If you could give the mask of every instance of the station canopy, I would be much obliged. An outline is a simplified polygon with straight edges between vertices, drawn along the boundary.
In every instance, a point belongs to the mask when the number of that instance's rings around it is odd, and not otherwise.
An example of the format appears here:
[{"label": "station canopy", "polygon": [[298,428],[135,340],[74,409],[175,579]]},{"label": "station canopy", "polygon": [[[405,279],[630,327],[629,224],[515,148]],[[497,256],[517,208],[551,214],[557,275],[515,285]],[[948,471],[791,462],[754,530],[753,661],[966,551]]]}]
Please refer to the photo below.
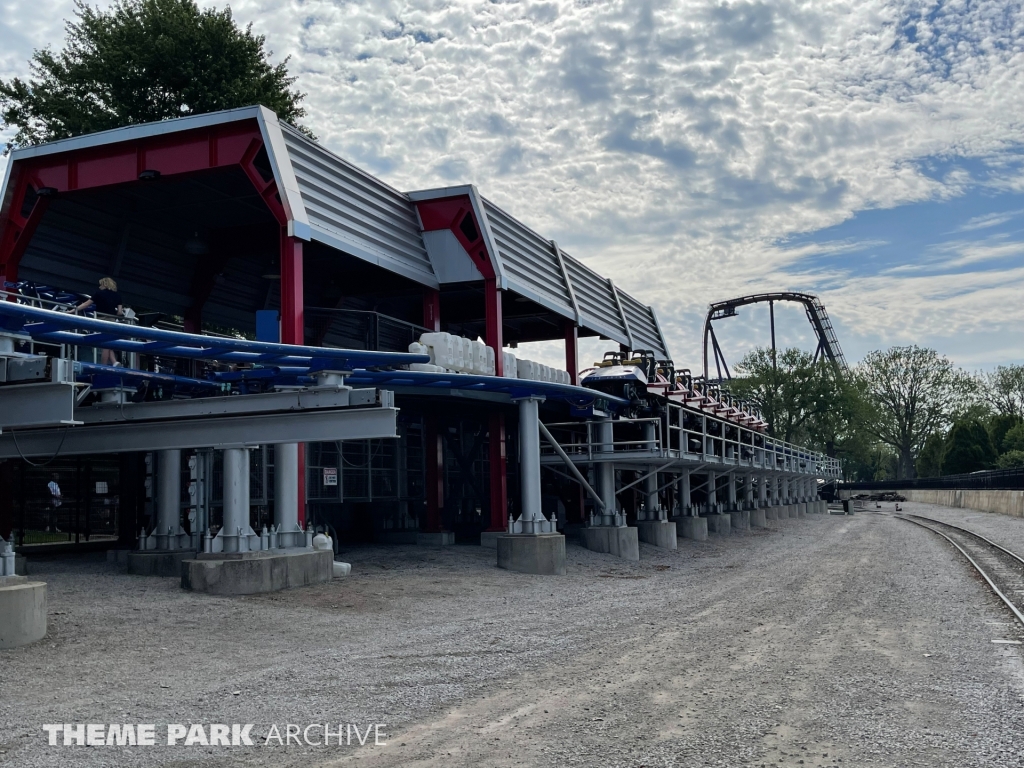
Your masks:
[{"label": "station canopy", "polygon": [[91,294],[100,276],[113,276],[127,302],[139,310],[186,317],[200,313],[204,326],[253,330],[256,310],[280,307],[282,238],[302,241],[306,342],[312,344],[374,346],[344,323],[346,312],[388,318],[418,326],[424,322],[424,289],[438,291],[441,328],[463,336],[484,336],[486,288],[493,285],[500,295],[504,344],[565,338],[566,326],[576,326],[579,336],[598,336],[666,358],[669,351],[654,311],[466,185],[403,193],[327,150],[262,107],[250,107],[112,130],[13,151],[4,181],[0,211],[0,268],[5,276]]}]

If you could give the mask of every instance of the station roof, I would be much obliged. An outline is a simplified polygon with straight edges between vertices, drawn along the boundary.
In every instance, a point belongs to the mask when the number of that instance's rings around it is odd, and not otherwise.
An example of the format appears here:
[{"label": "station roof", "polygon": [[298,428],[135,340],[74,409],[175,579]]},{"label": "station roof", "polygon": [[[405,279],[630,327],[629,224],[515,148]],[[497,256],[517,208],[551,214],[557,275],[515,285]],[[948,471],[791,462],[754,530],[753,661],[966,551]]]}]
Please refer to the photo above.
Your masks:
[{"label": "station roof", "polygon": [[[410,284],[439,289],[471,285],[484,277],[459,238],[446,229],[425,228],[419,206],[445,200],[467,200],[484,241],[498,287],[578,326],[581,335],[598,335],[635,349],[650,349],[663,358],[669,353],[654,309],[637,300],[487,199],[471,185],[412,192],[399,191],[319,145],[263,107],[250,107],[122,128],[17,150],[11,154],[0,202],[0,221],[7,227],[19,168],[33,165],[60,174],[60,155],[83,152],[102,164],[106,150],[123,144],[217,131],[224,155],[232,150],[229,137],[234,126],[257,125],[290,235],[380,268]],[[26,262],[33,273],[70,288],[121,267],[129,234],[129,209],[145,212],[148,228],[136,226],[130,237],[148,239],[147,249],[160,256],[155,263],[136,264],[136,274],[126,275],[136,295],[164,292],[187,298],[193,270],[173,267],[180,259],[160,222],[189,207],[191,219],[203,225],[204,208],[220,227],[235,227],[234,247],[253,255],[253,264],[233,270],[231,289],[235,298],[221,298],[221,316],[228,323],[262,301],[260,276],[274,255],[258,253],[259,245],[245,243],[247,236],[275,225],[242,171],[228,170],[198,186],[194,179],[169,177],[147,188],[141,210],[136,189],[129,200],[116,185],[92,193],[106,199],[84,211],[54,199],[40,238],[30,244]],[[97,253],[84,254],[68,235],[85,234]],[[215,163],[214,141],[210,138],[209,167]],[[74,175],[86,172],[79,161]],[[212,200],[220,205],[213,215]]]}]

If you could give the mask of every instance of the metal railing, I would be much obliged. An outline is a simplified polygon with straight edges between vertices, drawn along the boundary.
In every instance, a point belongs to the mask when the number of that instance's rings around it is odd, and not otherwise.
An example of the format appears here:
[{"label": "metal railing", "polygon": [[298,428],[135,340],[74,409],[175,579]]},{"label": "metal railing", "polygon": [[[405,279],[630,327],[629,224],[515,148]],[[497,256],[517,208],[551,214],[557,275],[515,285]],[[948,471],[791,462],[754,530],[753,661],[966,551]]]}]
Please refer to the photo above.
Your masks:
[{"label": "metal railing", "polygon": [[[785,472],[836,478],[842,476],[839,460],[702,413],[672,404],[667,418],[654,417],[612,420],[612,442],[602,442],[598,435],[595,422],[564,422],[545,424],[569,458],[588,462],[608,460],[609,454],[621,459],[657,458],[665,460],[686,459],[704,464]],[[542,457],[557,456],[552,446],[542,443]],[[699,422],[700,427],[686,426],[686,416]],[[644,428],[653,426],[653,437],[643,437]]]},{"label": "metal railing", "polygon": [[350,349],[359,349],[379,351],[408,352],[409,344],[419,340],[421,334],[429,332],[427,328],[380,313],[371,311],[307,307],[304,311],[307,324],[312,328],[314,336],[312,341],[315,346],[332,346]]},{"label": "metal railing", "polygon": [[880,481],[840,482],[836,487],[842,490],[912,490],[916,489],[957,490],[963,489],[998,490],[1024,490],[1024,467],[1008,469],[983,471],[971,473],[945,476],[941,477]]}]

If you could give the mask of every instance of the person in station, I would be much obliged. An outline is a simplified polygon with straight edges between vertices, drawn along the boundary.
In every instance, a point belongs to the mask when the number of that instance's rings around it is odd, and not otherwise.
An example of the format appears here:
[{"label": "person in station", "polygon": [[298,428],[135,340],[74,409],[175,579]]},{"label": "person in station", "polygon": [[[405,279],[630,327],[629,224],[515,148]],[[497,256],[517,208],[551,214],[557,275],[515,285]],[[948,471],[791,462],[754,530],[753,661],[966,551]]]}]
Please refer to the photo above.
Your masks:
[{"label": "person in station", "polygon": [[[104,277],[99,280],[99,288],[94,296],[78,305],[75,309],[76,313],[91,309],[103,315],[120,316],[124,313],[121,296],[117,289],[116,281],[109,277]],[[112,350],[102,349],[101,363],[105,365],[120,366],[116,353]]]}]

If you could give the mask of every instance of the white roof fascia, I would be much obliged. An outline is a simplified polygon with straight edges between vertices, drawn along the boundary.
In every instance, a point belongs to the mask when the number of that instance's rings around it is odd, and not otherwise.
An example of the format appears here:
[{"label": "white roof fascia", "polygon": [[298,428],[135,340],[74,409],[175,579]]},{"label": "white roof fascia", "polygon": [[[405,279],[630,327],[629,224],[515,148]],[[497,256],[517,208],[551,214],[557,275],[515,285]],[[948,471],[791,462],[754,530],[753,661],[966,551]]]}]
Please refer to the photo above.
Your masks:
[{"label": "white roof fascia", "polygon": [[65,152],[136,140],[149,137],[257,118],[262,108],[257,106],[229,110],[122,127],[15,150],[10,154],[10,162]]},{"label": "white roof fascia", "polygon": [[288,235],[306,241],[311,240],[311,228],[294,171],[289,158],[278,116],[268,108],[260,106],[258,110],[257,120],[264,138],[271,166],[287,219]]}]

